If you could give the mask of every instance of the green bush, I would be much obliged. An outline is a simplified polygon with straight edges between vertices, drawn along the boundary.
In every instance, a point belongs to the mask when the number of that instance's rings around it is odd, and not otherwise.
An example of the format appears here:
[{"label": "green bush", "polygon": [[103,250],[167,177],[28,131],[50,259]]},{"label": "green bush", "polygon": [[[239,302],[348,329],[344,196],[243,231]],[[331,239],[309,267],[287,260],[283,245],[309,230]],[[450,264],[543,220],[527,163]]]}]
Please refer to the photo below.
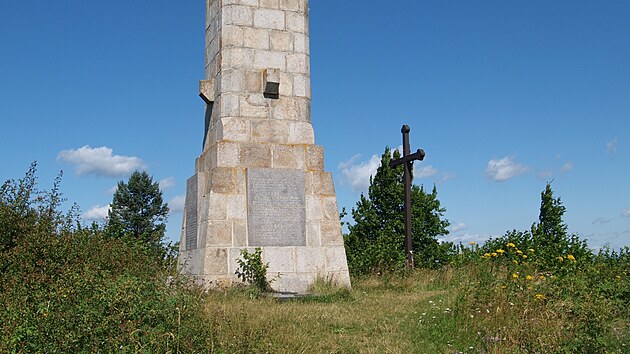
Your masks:
[{"label": "green bush", "polygon": [[263,263],[262,258],[262,248],[256,248],[254,252],[250,253],[245,249],[241,250],[240,256],[242,257],[237,260],[238,268],[235,273],[243,282],[253,286],[260,291],[265,292],[271,290],[271,283],[273,280],[267,280],[267,272],[269,265],[268,263]]},{"label": "green bush", "polygon": [[76,216],[76,208],[64,215],[57,210],[62,199],[58,191],[59,178],[50,192],[36,191],[35,168],[34,164],[24,179],[17,181],[8,180],[0,188],[0,303],[0,352],[37,352],[56,353],[79,352],[136,352],[203,351],[211,344],[212,330],[205,319],[201,291],[186,285],[185,280],[176,276],[155,253],[140,243],[135,244],[106,237],[98,226],[83,227]]}]

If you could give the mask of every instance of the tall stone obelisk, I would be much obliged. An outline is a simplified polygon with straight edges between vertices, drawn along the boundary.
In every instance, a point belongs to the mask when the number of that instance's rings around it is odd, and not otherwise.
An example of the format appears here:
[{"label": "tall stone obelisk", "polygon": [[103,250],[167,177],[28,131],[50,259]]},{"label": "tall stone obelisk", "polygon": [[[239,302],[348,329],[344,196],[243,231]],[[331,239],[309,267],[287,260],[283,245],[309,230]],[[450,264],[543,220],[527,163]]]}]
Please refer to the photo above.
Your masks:
[{"label": "tall stone obelisk", "polygon": [[228,286],[237,280],[235,273],[241,250],[260,247],[263,251],[263,261],[269,263],[268,277],[276,279],[271,286],[278,291],[305,292],[317,278],[328,279],[345,286],[350,286],[349,276],[332,176],[324,170],[323,147],[315,145],[313,128],[311,124],[311,108],[308,0],[207,0],[205,80],[200,82],[200,95],[207,104],[203,150],[195,163],[195,173],[188,181],[180,250],[180,268],[208,286]]}]

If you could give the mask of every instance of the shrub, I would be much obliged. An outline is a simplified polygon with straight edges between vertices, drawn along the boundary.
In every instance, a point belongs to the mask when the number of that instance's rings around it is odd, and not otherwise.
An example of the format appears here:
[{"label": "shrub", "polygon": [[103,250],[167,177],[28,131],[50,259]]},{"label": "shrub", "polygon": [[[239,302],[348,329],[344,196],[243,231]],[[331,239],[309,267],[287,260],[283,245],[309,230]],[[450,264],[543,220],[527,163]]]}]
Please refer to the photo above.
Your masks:
[{"label": "shrub", "polygon": [[167,285],[166,278],[174,274],[145,246],[105,237],[98,226],[82,227],[73,208],[65,215],[57,210],[62,199],[58,191],[59,177],[50,193],[36,190],[35,168],[34,164],[24,178],[17,182],[9,180],[0,187],[0,238],[2,245],[0,252],[0,304],[0,352],[44,352],[48,353],[136,351],[155,352],[182,351],[202,351],[211,343],[212,331],[205,320],[201,291],[186,285],[183,279],[176,277]]},{"label": "shrub", "polygon": [[238,267],[235,273],[244,283],[252,285],[260,291],[271,291],[271,281],[267,279],[267,272],[269,264],[262,261],[262,248],[256,248],[254,252],[250,253],[245,249],[241,250],[241,258],[237,259]]}]

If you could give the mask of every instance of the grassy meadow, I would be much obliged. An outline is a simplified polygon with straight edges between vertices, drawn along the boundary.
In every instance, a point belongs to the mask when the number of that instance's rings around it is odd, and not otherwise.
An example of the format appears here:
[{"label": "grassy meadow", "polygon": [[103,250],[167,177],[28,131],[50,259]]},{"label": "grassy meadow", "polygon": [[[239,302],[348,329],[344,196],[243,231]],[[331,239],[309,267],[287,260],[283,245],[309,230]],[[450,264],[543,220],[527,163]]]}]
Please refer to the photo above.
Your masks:
[{"label": "grassy meadow", "polygon": [[[448,262],[436,269],[418,269],[414,271],[370,272],[362,276],[354,276],[352,289],[339,288],[323,280],[314,285],[311,296],[285,301],[271,297],[254,286],[244,286],[223,291],[204,291],[176,271],[174,254],[151,247],[137,238],[115,237],[107,229],[96,224],[82,225],[73,208],[64,214],[58,210],[62,199],[55,186],[50,192],[36,191],[33,167],[23,180],[5,182],[0,189],[0,353],[630,353],[630,249],[592,251],[576,236],[567,234],[561,222],[551,223],[542,222],[530,232],[515,231],[480,245],[457,245],[450,251]],[[262,262],[247,263],[252,270],[267,269]]]},{"label": "grassy meadow", "polygon": [[[239,290],[223,293],[209,292],[205,309],[214,329],[215,336],[212,341],[216,352],[236,353],[529,353],[630,353],[630,314],[627,307],[627,293],[630,282],[621,269],[619,275],[608,267],[605,275],[600,272],[608,266],[595,263],[583,271],[579,270],[561,277],[527,272],[527,264],[516,270],[498,265],[500,259],[486,259],[482,256],[478,261],[467,261],[465,265],[437,270],[419,270],[406,276],[374,276],[355,280],[351,292],[321,284],[314,297],[282,302],[272,298],[252,296],[248,291]],[[606,296],[611,290],[619,295]]]}]

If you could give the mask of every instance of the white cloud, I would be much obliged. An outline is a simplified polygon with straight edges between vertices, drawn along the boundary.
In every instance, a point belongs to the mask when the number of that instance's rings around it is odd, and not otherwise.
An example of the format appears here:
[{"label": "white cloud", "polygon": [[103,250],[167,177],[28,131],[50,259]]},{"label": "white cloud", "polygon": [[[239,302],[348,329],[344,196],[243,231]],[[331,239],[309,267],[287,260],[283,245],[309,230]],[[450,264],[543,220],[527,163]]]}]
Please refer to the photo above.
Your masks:
[{"label": "white cloud", "polygon": [[614,139],[606,143],[606,147],[609,153],[615,153],[617,150],[618,140],[616,136]]},{"label": "white cloud", "polygon": [[184,209],[185,203],[185,195],[178,195],[180,196],[176,196],[169,201],[168,200],[168,204],[170,211],[170,213],[173,214],[182,213]]},{"label": "white cloud", "polygon": [[464,223],[458,223],[457,225],[451,226],[451,232],[454,233],[465,230],[469,227]]},{"label": "white cloud", "polygon": [[96,205],[87,211],[81,214],[82,219],[92,221],[96,221],[105,219],[107,217],[110,206],[108,205],[103,206],[99,205]]},{"label": "white cloud", "polygon": [[467,246],[471,242],[478,244],[483,244],[491,237],[478,234],[473,234],[465,233],[457,236],[452,236],[448,235],[444,237],[439,237],[438,240],[440,242],[451,242],[455,244],[461,243]]},{"label": "white cloud", "polygon": [[57,159],[75,166],[75,170],[78,175],[92,174],[97,176],[118,177],[127,175],[136,170],[140,170],[145,168],[144,162],[138,157],[114,155],[112,149],[105,146],[97,148],[92,148],[87,145],[77,149],[61,151],[58,155]]},{"label": "white cloud", "polygon": [[438,170],[432,166],[428,165],[421,167],[418,168],[418,164],[414,164],[414,176],[420,178],[425,178],[434,176],[438,174]]},{"label": "white cloud", "polygon": [[374,176],[381,162],[381,158],[379,156],[373,155],[370,160],[366,162],[356,163],[356,162],[360,157],[360,155],[356,155],[349,160],[350,161],[340,163],[339,168],[347,181],[351,187],[353,191],[365,191],[368,189],[369,185],[370,176]]},{"label": "white cloud", "polygon": [[173,187],[175,184],[175,178],[171,177],[168,177],[168,178],[160,180],[158,184],[159,184],[159,187],[162,191],[169,188]]},{"label": "white cloud", "polygon": [[486,174],[487,178],[491,179],[498,182],[507,180],[520,175],[528,171],[528,169],[526,166],[519,164],[514,161],[513,157],[505,157],[501,159],[493,159],[489,161],[486,170]]},{"label": "white cloud", "polygon": [[573,164],[572,162],[567,162],[562,166],[560,171],[561,173],[565,173],[570,171],[573,170],[574,165]]},{"label": "white cloud", "polygon": [[630,217],[630,209],[624,209],[622,212],[622,216],[625,217]]},{"label": "white cloud", "polygon": [[606,218],[602,217],[598,217],[591,223],[594,224],[606,224],[613,220],[613,219]]}]

